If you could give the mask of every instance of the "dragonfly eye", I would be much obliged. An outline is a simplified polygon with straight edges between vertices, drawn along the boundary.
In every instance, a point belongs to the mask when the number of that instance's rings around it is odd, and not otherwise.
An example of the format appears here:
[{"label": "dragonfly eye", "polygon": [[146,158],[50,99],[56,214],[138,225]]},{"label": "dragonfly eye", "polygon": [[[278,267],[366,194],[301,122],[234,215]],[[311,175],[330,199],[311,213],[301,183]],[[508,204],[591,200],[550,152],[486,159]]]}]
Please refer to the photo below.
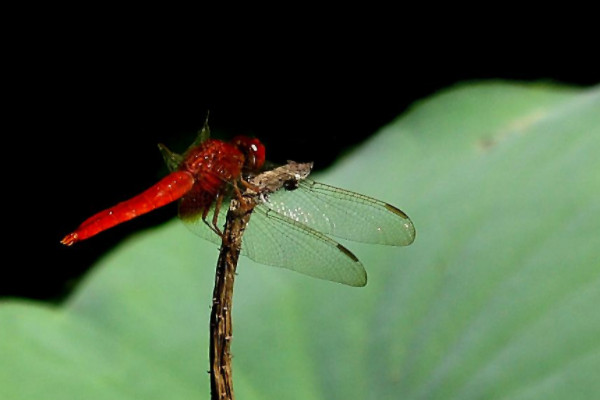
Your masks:
[{"label": "dragonfly eye", "polygon": [[246,167],[252,170],[259,170],[263,165],[265,161],[265,147],[259,140],[255,138],[251,138],[244,136],[236,136],[232,141],[238,148],[239,150],[243,152],[246,157]]},{"label": "dragonfly eye", "polygon": [[253,166],[255,170],[261,169],[265,161],[265,148],[263,144],[257,139],[252,139],[252,142],[250,146],[250,152],[253,156]]}]

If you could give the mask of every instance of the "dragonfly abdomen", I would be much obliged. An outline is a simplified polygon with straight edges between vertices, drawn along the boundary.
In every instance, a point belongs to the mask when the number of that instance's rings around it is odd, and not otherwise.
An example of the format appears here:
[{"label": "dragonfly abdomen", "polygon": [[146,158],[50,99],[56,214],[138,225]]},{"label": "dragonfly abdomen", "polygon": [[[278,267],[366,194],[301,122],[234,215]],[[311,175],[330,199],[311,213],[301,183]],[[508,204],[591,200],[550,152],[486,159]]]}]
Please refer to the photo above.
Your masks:
[{"label": "dragonfly abdomen", "polygon": [[180,198],[190,191],[195,181],[192,175],[186,171],[178,171],[170,174],[145,191],[134,197],[102,211],[85,220],[76,230],[63,238],[62,243],[69,246],[79,241],[86,239],[112,227],[119,224],[163,206]]}]

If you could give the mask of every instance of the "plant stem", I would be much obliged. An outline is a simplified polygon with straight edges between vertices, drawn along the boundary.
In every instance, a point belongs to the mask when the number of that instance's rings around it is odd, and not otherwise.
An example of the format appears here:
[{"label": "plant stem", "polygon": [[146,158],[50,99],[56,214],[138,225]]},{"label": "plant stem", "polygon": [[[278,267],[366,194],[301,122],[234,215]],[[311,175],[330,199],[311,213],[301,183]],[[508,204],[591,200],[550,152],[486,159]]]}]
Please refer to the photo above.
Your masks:
[{"label": "plant stem", "polygon": [[312,163],[300,164],[291,161],[284,166],[264,172],[249,180],[250,184],[242,196],[232,199],[223,232],[223,239],[217,265],[210,321],[210,366],[211,400],[234,400],[230,348],[232,337],[232,317],[233,291],[236,269],[242,242],[242,236],[254,208],[263,197],[284,187],[288,190],[293,190],[294,184],[308,175],[312,167]]},{"label": "plant stem", "polygon": [[232,336],[232,319],[231,315],[233,300],[233,290],[236,268],[241,246],[241,238],[253,208],[252,201],[248,199],[241,199],[247,204],[241,207],[238,200],[233,200],[228,214],[225,228],[223,232],[224,237],[217,266],[210,321],[210,353],[211,395],[213,400],[234,400],[230,347]]}]

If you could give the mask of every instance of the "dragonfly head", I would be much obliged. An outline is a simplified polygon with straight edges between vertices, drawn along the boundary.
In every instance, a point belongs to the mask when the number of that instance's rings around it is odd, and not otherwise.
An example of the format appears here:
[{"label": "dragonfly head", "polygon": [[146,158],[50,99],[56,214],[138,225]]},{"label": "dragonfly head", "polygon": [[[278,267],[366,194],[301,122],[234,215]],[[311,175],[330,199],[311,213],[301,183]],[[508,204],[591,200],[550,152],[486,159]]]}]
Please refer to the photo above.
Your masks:
[{"label": "dragonfly head", "polygon": [[245,155],[245,168],[255,171],[259,170],[263,165],[265,161],[265,146],[257,139],[244,136],[237,136],[233,138],[232,143]]}]

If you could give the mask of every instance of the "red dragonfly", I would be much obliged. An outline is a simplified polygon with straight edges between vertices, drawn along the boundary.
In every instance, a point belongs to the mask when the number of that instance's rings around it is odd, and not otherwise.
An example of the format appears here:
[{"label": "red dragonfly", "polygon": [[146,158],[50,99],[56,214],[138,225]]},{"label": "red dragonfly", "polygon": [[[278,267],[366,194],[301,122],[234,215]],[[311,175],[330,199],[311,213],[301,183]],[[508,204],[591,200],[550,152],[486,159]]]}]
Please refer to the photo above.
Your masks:
[{"label": "red dragonfly", "polygon": [[[360,242],[397,246],[410,245],[415,239],[415,229],[409,217],[396,207],[370,197],[303,178],[291,189],[284,188],[261,198],[243,235],[241,253],[260,263],[285,268],[318,278],[354,286],[365,286],[367,278],[364,267],[353,253],[327,235]],[[116,225],[179,199],[179,216],[194,233],[217,244],[221,241],[219,225],[224,223],[228,206],[222,206],[242,180],[260,171],[265,162],[265,148],[258,139],[239,136],[228,142],[209,138],[209,130],[206,123],[198,138],[183,155],[178,155],[159,145],[171,173],[147,190],[132,198],[100,212],[87,219],[73,232],[64,237],[61,242],[68,246],[93,236]]]}]

